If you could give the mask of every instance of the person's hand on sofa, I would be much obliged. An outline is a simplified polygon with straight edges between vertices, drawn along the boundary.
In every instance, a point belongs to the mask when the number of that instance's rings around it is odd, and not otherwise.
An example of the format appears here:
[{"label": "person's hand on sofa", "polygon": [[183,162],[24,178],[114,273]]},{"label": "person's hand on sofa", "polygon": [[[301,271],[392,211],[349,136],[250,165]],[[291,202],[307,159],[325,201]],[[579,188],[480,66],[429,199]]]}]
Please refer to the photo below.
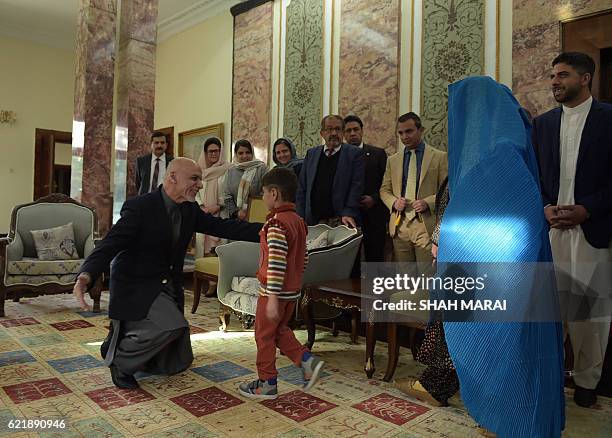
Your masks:
[{"label": "person's hand on sofa", "polygon": [[342,224],[348,227],[353,228],[357,228],[356,222],[355,222],[354,218],[353,218],[349,216],[342,216],[341,219]]}]

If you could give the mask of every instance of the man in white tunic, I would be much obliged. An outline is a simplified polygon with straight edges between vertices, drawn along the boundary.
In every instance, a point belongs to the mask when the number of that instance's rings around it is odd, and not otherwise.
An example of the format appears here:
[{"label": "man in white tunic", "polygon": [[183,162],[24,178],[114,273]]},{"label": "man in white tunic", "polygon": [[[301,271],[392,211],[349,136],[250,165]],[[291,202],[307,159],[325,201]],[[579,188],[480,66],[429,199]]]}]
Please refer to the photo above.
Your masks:
[{"label": "man in white tunic", "polygon": [[612,106],[593,99],[590,91],[595,69],[594,61],[587,54],[571,52],[560,54],[552,63],[551,85],[554,99],[563,105],[536,118],[533,127],[533,142],[538,157],[545,216],[550,225],[550,237],[562,307],[562,316],[567,322],[566,328],[573,346],[574,360],[575,403],[584,407],[593,407],[597,401],[596,388],[600,379],[610,331],[612,277],[610,244],[612,233]]}]

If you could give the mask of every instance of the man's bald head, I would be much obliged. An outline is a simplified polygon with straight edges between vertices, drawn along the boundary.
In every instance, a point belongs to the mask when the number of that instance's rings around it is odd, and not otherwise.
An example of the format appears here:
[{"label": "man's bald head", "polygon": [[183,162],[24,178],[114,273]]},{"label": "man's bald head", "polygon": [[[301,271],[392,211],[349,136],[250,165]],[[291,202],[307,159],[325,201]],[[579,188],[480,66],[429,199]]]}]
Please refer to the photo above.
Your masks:
[{"label": "man's bald head", "polygon": [[200,166],[194,161],[188,158],[179,157],[172,160],[167,167],[163,186],[165,191],[171,199],[178,203],[187,202],[194,202],[196,194],[202,187],[202,172]]},{"label": "man's bald head", "polygon": [[182,169],[189,168],[189,166],[197,166],[197,164],[194,160],[184,157],[176,157],[169,163],[166,172],[166,176],[173,171],[177,171],[178,169]]}]

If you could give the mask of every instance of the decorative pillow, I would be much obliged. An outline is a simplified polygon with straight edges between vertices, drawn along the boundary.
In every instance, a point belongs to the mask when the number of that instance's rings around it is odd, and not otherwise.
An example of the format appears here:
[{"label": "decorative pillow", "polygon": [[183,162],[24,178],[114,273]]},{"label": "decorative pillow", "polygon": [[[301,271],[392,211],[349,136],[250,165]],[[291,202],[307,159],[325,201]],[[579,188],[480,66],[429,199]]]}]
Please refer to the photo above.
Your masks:
[{"label": "decorative pillow", "polygon": [[71,222],[65,225],[48,229],[40,230],[34,230],[30,231],[34,241],[39,260],[59,260],[78,259],[80,258],[75,244],[73,223]]},{"label": "decorative pillow", "polygon": [[231,289],[234,291],[256,296],[259,296],[260,283],[257,278],[253,277],[246,277],[241,276],[232,278]]},{"label": "decorative pillow", "polygon": [[329,234],[329,230],[325,230],[327,231],[322,232],[319,236],[313,239],[307,240],[307,250],[310,251],[316,249],[322,248],[328,246]]}]

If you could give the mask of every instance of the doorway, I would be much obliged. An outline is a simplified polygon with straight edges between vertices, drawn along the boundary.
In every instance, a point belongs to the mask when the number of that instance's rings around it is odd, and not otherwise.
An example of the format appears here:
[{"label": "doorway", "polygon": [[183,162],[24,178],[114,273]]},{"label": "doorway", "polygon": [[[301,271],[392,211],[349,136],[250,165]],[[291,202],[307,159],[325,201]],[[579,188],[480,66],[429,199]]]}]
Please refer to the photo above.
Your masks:
[{"label": "doorway", "polygon": [[71,160],[72,132],[60,131],[36,128],[35,136],[34,190],[33,197],[34,200],[52,193],[63,193],[70,196]]},{"label": "doorway", "polygon": [[574,19],[561,23],[561,42],[563,51],[576,51],[589,54],[595,62],[596,66],[595,75],[593,79],[592,92],[593,97],[599,100],[612,103],[612,9],[601,12]]}]

